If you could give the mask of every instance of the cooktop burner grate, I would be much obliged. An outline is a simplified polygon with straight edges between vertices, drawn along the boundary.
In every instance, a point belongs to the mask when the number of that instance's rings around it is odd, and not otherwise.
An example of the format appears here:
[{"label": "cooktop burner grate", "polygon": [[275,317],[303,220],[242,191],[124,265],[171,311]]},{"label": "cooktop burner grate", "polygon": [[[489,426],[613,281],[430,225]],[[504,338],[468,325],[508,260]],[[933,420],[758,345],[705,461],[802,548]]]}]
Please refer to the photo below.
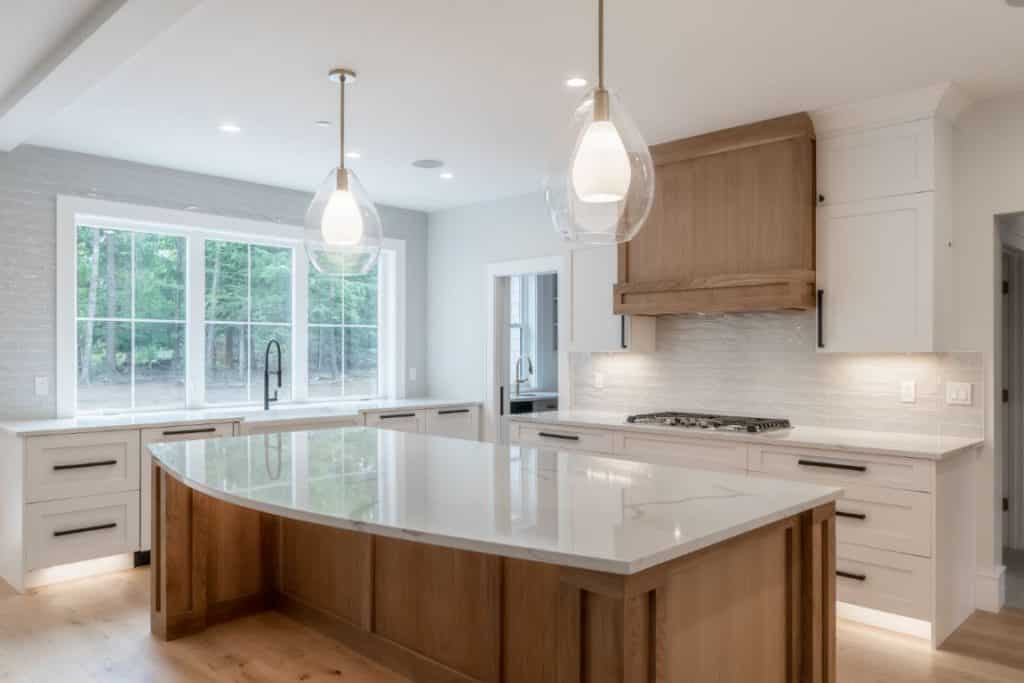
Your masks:
[{"label": "cooktop burner grate", "polygon": [[791,428],[791,424],[788,419],[774,418],[763,418],[697,413],[675,412],[657,412],[645,414],[632,415],[627,418],[627,422],[635,424],[647,424],[755,433]]}]

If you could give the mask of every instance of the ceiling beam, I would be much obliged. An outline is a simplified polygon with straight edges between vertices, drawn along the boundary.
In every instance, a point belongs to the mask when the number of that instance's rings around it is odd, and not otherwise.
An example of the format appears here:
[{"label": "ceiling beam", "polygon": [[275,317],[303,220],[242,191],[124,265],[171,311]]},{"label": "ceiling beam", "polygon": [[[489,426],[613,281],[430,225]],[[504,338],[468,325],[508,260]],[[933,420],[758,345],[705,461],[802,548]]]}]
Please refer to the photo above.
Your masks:
[{"label": "ceiling beam", "polygon": [[106,0],[37,64],[6,94],[0,92],[0,151],[9,151],[27,140],[49,122],[51,118],[112,72],[198,4],[202,0]]}]

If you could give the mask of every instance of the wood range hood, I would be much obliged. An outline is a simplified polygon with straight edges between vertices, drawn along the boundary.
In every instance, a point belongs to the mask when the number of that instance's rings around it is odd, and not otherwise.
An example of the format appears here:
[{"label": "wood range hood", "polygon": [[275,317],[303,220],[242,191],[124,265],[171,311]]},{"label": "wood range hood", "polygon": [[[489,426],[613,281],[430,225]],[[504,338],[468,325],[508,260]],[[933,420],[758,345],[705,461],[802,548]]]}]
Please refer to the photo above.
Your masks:
[{"label": "wood range hood", "polygon": [[801,113],[653,146],[651,150],[656,169],[655,203],[644,227],[632,241],[619,245],[618,278],[614,290],[614,312],[618,314],[653,315],[710,312],[741,312],[815,308],[815,148],[813,124],[807,113]]}]

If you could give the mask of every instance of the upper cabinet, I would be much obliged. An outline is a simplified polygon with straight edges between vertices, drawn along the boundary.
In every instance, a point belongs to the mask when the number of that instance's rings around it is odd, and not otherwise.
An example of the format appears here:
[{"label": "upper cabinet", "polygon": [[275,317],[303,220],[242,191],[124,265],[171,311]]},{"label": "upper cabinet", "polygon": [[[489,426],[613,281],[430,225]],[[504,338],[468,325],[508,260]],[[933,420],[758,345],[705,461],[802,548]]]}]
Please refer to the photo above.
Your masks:
[{"label": "upper cabinet", "polygon": [[952,283],[952,121],[967,103],[953,87],[945,85],[814,114],[817,135],[819,203],[817,225],[818,349],[824,352],[929,352],[950,350],[954,347],[955,323]]},{"label": "upper cabinet", "polygon": [[808,114],[798,114],[651,147],[656,168],[656,193],[654,206],[645,226],[633,240],[619,247],[614,312],[646,315],[813,308],[815,304],[815,145],[813,124]]},{"label": "upper cabinet", "polygon": [[650,316],[635,316],[614,314],[612,306],[612,294],[617,275],[616,246],[577,247],[570,252],[570,271],[568,348],[569,352],[617,352],[626,351],[649,352],[655,350],[655,318]]}]

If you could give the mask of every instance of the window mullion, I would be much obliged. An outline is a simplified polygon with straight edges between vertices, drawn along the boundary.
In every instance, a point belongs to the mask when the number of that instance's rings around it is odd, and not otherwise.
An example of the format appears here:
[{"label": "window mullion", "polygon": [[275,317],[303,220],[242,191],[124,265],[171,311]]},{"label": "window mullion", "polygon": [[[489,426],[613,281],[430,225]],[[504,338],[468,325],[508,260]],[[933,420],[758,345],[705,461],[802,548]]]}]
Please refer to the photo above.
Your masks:
[{"label": "window mullion", "polygon": [[304,249],[295,247],[292,251],[292,342],[291,359],[292,375],[291,380],[293,401],[307,401],[309,397],[309,377],[308,358],[309,340],[308,317],[309,262]]},{"label": "window mullion", "polygon": [[206,404],[206,360],[205,279],[205,240],[199,235],[187,237],[186,278],[187,295],[186,302],[186,405],[190,408],[198,408]]},{"label": "window mullion", "polygon": [[136,326],[135,322],[136,310],[136,294],[135,290],[136,278],[136,232],[130,232],[130,280],[129,284],[130,304],[130,341],[129,354],[130,376],[130,407],[135,410],[136,406],[135,348]]}]

